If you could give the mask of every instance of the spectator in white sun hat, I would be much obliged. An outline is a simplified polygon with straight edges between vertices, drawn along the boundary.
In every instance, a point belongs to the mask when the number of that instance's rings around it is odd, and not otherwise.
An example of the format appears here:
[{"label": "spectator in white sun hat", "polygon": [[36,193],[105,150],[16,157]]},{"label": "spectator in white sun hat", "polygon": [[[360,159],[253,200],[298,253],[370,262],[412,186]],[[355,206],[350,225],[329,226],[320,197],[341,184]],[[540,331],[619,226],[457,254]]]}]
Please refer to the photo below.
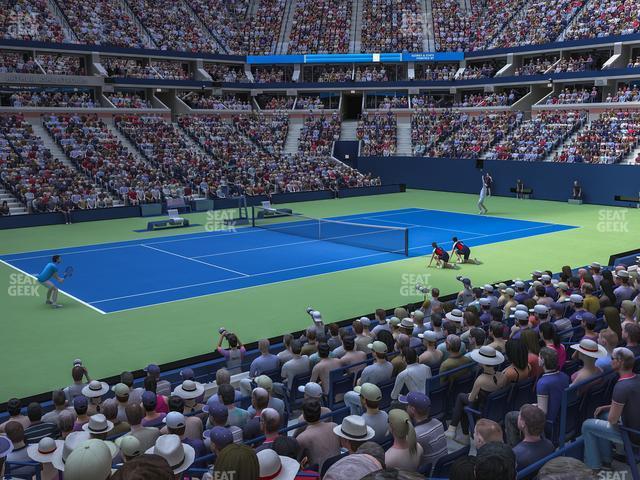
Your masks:
[{"label": "spectator in white sun hat", "polygon": [[147,454],[159,455],[165,459],[173,471],[176,475],[185,471],[192,465],[195,459],[195,450],[189,445],[182,443],[179,437],[173,434],[168,434],[158,438],[154,446],[145,452]]},{"label": "spectator in white sun hat", "polygon": [[291,458],[283,456],[279,456],[273,449],[265,449],[257,453],[260,470],[260,479],[279,480],[294,480],[300,468],[300,464],[295,460]]},{"label": "spectator in white sun hat", "polygon": [[177,435],[183,443],[192,447],[195,452],[196,458],[206,455],[208,453],[204,443],[201,438],[194,439],[186,437],[185,433],[186,427],[186,418],[181,412],[170,412],[163,421],[165,422],[167,426],[168,434]]},{"label": "spectator in white sun hat", "polygon": [[592,340],[583,338],[579,343],[569,346],[575,351],[575,355],[583,364],[582,368],[573,374],[572,373],[571,380],[572,384],[575,384],[593,377],[602,373],[602,370],[596,366],[596,361],[600,358],[607,357],[608,353],[605,347]]},{"label": "spectator in white sun hat", "polygon": [[184,380],[181,385],[177,386],[173,391],[173,395],[177,396],[183,399],[184,401],[185,410],[196,411],[201,410],[204,405],[197,402],[203,396],[205,388],[201,383],[190,380]]},{"label": "spectator in white sun hat", "polygon": [[82,395],[89,399],[89,404],[87,414],[90,416],[100,411],[100,406],[103,400],[103,396],[110,390],[109,386],[106,382],[102,382],[95,380],[93,380],[82,388]]},{"label": "spectator in white sun hat", "polygon": [[36,444],[29,445],[27,448],[27,453],[31,460],[41,464],[42,469],[41,474],[42,480],[57,480],[59,475],[57,470],[52,465],[52,459],[57,450],[62,449],[64,444],[64,440],[55,440],[49,437],[44,437]]},{"label": "spectator in white sun hat", "polygon": [[81,444],[90,439],[85,432],[73,432],[68,435],[63,444],[62,448],[56,450],[52,456],[51,463],[56,470],[64,472],[66,467],[67,461],[70,454]]},{"label": "spectator in white sun hat", "polygon": [[77,446],[68,456],[65,463],[64,476],[65,480],[85,480],[89,479],[102,480],[109,479],[112,472],[111,466],[112,462],[112,458],[110,450],[106,443],[101,440],[96,439],[92,439],[84,442]]}]

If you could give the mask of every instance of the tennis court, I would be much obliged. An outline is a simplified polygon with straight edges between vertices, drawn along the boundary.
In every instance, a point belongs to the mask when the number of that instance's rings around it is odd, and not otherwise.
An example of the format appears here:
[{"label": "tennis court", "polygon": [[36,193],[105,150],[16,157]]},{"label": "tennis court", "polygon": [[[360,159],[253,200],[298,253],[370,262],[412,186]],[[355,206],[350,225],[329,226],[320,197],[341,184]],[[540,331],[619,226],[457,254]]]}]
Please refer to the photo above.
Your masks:
[{"label": "tennis court", "polygon": [[[451,248],[451,236],[457,236],[471,247],[577,228],[573,226],[415,208],[406,208],[334,217],[325,222],[309,219],[287,218],[260,226],[171,236],[161,238],[90,245],[59,249],[17,253],[0,256],[1,261],[29,275],[37,274],[52,255],[57,253],[63,256],[63,266],[72,265],[75,270],[74,276],[63,285],[63,292],[101,313],[111,313],[329,273],[402,260],[430,253],[433,240],[446,248]],[[318,236],[315,228],[322,228],[325,233]],[[405,246],[405,233],[408,229],[408,242]]]}]

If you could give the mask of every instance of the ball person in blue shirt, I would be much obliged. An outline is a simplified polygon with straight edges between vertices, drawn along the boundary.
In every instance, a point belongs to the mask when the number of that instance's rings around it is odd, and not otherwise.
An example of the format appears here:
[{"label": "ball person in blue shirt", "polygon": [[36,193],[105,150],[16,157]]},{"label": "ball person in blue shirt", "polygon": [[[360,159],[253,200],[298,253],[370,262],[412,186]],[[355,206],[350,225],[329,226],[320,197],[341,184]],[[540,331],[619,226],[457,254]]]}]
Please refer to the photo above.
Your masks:
[{"label": "ball person in blue shirt", "polygon": [[58,275],[59,265],[62,262],[61,255],[54,255],[51,262],[48,263],[37,277],[37,280],[48,289],[46,304],[50,305],[54,308],[59,308],[63,305],[57,303],[58,292],[59,290],[57,286],[53,283],[52,278],[56,280],[60,283],[64,283],[64,278]]}]

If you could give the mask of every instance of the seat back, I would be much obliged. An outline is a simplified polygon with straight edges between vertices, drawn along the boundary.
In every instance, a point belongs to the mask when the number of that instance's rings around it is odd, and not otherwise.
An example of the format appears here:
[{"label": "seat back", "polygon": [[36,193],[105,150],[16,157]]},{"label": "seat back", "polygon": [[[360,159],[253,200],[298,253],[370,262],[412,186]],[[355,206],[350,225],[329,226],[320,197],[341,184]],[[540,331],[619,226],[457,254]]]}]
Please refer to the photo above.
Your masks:
[{"label": "seat back", "polygon": [[299,374],[294,377],[292,381],[292,385],[289,394],[289,407],[291,411],[299,406],[302,402],[305,393],[299,392],[298,387],[305,385],[310,381],[311,374]]},{"label": "seat back", "polygon": [[179,218],[178,210],[176,209],[169,209],[167,212],[170,219],[174,219]]},{"label": "seat back", "polygon": [[456,460],[469,454],[470,446],[466,446],[461,448],[438,459],[433,469],[431,477],[444,478],[449,478],[449,471],[452,465]]},{"label": "seat back", "polygon": [[384,410],[388,408],[391,404],[391,398],[390,396],[395,384],[395,380],[390,381],[385,384],[379,386],[382,394],[382,399],[379,405],[379,410]]},{"label": "seat back", "polygon": [[519,411],[523,404],[531,404],[536,402],[536,394],[534,389],[536,378],[530,378],[514,384],[510,400],[509,401],[509,411]]},{"label": "seat back", "polygon": [[500,389],[489,394],[485,400],[482,410],[483,414],[482,417],[500,423],[504,422],[504,418],[509,410],[510,412],[508,399],[511,396],[513,385],[508,385]]},{"label": "seat back", "polygon": [[330,375],[330,384],[328,396],[328,408],[333,410],[337,404],[343,401],[336,398],[339,396],[344,396],[344,394],[353,389],[354,383],[354,373],[346,373],[346,369],[339,369],[331,372]]}]

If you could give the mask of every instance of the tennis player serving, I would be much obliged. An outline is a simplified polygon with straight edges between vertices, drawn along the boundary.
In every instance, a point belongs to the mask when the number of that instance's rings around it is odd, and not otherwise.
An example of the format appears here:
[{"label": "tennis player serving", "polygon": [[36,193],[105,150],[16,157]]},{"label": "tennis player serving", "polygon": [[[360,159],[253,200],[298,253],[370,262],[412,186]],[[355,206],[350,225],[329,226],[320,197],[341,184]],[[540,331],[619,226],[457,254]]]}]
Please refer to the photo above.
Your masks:
[{"label": "tennis player serving", "polygon": [[48,289],[46,303],[54,308],[59,308],[63,306],[57,303],[59,288],[53,283],[52,278],[63,284],[65,277],[62,277],[58,274],[59,266],[62,262],[61,255],[54,255],[51,262],[48,263],[37,277],[38,282],[40,283]]}]

